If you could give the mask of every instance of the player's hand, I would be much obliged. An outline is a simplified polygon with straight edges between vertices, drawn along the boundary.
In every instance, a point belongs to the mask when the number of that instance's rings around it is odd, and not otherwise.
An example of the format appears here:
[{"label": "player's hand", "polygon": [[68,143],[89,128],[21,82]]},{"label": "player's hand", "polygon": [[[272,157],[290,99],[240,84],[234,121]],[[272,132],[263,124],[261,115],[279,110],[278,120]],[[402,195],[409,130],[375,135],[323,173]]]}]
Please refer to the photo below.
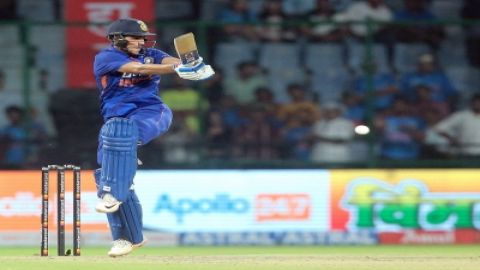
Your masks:
[{"label": "player's hand", "polygon": [[179,65],[179,66],[175,68],[176,73],[177,71],[178,76],[184,79],[191,80],[204,80],[209,78],[215,74],[214,70],[213,69],[210,65],[205,65],[202,58],[199,59],[192,64]]}]

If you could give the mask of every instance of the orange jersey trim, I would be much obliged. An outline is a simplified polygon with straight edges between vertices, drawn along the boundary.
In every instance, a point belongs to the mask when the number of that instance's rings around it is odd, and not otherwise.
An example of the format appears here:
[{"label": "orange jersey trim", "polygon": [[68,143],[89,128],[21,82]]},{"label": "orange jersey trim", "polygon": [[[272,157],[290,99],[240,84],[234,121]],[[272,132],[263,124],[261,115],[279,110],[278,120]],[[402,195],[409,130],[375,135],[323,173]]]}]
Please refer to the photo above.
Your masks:
[{"label": "orange jersey trim", "polygon": [[105,89],[107,86],[107,75],[105,75],[101,77],[101,84],[103,89]]}]

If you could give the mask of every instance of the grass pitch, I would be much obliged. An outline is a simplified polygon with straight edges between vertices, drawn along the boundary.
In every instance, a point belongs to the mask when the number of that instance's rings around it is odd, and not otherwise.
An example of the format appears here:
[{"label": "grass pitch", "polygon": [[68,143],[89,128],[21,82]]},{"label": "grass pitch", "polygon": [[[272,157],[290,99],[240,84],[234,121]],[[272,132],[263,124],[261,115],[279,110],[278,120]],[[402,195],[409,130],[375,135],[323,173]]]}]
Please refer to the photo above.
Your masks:
[{"label": "grass pitch", "polygon": [[[81,257],[39,257],[37,248],[0,248],[0,270],[30,270],[34,269],[63,270],[119,270],[123,269],[134,270],[152,269],[169,270],[257,270],[289,269],[356,270],[447,270],[451,269],[472,270],[480,270],[480,245],[469,246],[349,246],[317,247],[166,247],[162,248],[146,247],[138,249],[128,256],[119,258],[109,258],[106,254],[108,247],[100,248],[83,248]],[[55,254],[57,250],[51,249],[50,254]]]}]

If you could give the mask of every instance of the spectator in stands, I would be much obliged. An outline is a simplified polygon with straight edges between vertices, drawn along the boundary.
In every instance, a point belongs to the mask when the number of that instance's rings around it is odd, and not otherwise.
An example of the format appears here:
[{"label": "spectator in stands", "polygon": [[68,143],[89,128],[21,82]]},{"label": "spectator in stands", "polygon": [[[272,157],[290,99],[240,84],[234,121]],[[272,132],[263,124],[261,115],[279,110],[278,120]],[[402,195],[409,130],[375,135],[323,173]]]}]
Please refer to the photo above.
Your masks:
[{"label": "spectator in stands", "polygon": [[170,163],[175,163],[196,162],[199,158],[198,152],[196,151],[195,144],[198,140],[198,130],[193,130],[188,126],[186,121],[188,118],[183,114],[176,114],[175,119],[167,134],[154,140],[154,143],[162,147],[163,161]]},{"label": "spectator in stands", "polygon": [[453,114],[436,125],[435,129],[438,133],[446,138],[459,155],[466,157],[480,157],[480,151],[480,94],[476,93],[471,99],[470,108],[465,110],[459,111]]},{"label": "spectator in stands", "polygon": [[275,100],[272,90],[266,87],[259,87],[255,92],[255,97],[256,97],[255,101],[250,105],[253,107],[262,107],[264,108],[267,115],[267,121],[277,127],[281,125],[278,116],[279,104],[276,103]]},{"label": "spectator in stands", "polygon": [[[466,37],[465,43],[466,45],[468,59],[471,65],[473,65],[478,68],[480,68],[480,26],[477,22],[477,24],[469,24],[465,25]],[[480,0],[464,0],[464,4],[461,13],[463,19],[476,20],[480,20]]]},{"label": "spectator in stands", "polygon": [[230,158],[230,150],[232,147],[232,141],[233,129],[226,124],[222,114],[219,111],[213,110],[208,113],[206,127],[206,131],[205,135],[207,147],[207,156],[210,158],[223,160],[222,159]]},{"label": "spectator in stands", "polygon": [[435,126],[443,119],[442,113],[438,108],[434,107],[430,109],[432,110],[425,111],[421,118],[424,120],[426,127],[422,139],[421,154],[421,158],[427,159],[431,159],[446,158],[451,156],[451,152],[449,143],[448,139],[441,135],[435,130]]},{"label": "spectator in stands", "polygon": [[424,125],[419,118],[411,114],[410,106],[407,100],[399,97],[394,100],[392,107],[392,110],[383,117],[377,118],[375,122],[376,130],[380,132],[381,136],[381,156],[385,158],[398,160],[409,159],[415,159],[419,157],[420,151],[420,143],[424,129]]},{"label": "spectator in stands", "polygon": [[285,123],[289,121],[289,119],[296,118],[301,122],[310,125],[314,123],[316,119],[317,115],[319,111],[317,105],[306,97],[306,91],[302,85],[298,84],[292,84],[287,87],[287,91],[291,101],[280,106],[278,113],[278,118]]},{"label": "spectator in stands", "polygon": [[314,26],[306,26],[302,27],[302,32],[308,39],[312,41],[327,42],[341,42],[348,33],[344,28],[340,27],[333,23],[325,23],[325,21],[334,21],[339,20],[338,14],[335,14],[335,11],[332,6],[330,0],[316,0],[316,8],[307,15],[308,22]]},{"label": "spectator in stands", "polygon": [[445,36],[443,28],[439,25],[427,24],[421,24],[421,22],[435,21],[436,19],[435,15],[427,9],[425,0],[404,0],[404,9],[395,12],[395,21],[399,22],[412,23],[408,25],[401,25],[396,28],[396,37],[398,41],[410,43],[413,42],[420,42],[427,43],[436,49]]},{"label": "spectator in stands", "polygon": [[204,109],[208,108],[208,103],[203,98],[199,92],[191,87],[188,81],[181,78],[176,75],[173,79],[173,84],[171,87],[164,89],[161,93],[161,97],[164,102],[169,105],[170,108],[176,112],[176,115],[180,115],[185,118],[185,123],[189,130],[196,133],[200,132],[200,122],[198,115],[198,111]]},{"label": "spectator in stands", "polygon": [[241,152],[239,154],[241,157],[260,160],[270,160],[278,158],[278,154],[275,146],[279,144],[279,130],[271,120],[268,112],[266,106],[259,104],[249,106],[246,112],[246,122],[239,131],[235,135],[235,145],[240,147]]},{"label": "spectator in stands", "polygon": [[424,54],[419,57],[416,71],[404,75],[401,79],[401,88],[402,94],[406,96],[409,100],[414,101],[417,99],[415,88],[420,85],[428,86],[431,90],[431,99],[436,102],[446,102],[450,108],[454,108],[458,97],[458,93],[454,88],[451,82],[444,72],[439,68],[433,55],[431,54]]},{"label": "spectator in stands", "polygon": [[[393,13],[391,9],[384,3],[384,0],[364,0],[355,2],[348,6],[346,10],[340,14],[338,20],[342,22],[355,21],[362,21],[368,19],[390,23],[393,19]],[[364,39],[368,33],[367,26],[364,24],[352,24],[348,29],[349,33],[354,37],[361,39]],[[387,39],[388,33],[385,27],[376,25],[373,30],[374,30],[374,37],[379,41],[383,41]]]},{"label": "spectator in stands", "polygon": [[440,119],[444,118],[450,113],[448,104],[444,101],[439,101],[433,100],[432,93],[432,89],[427,85],[423,85],[421,84],[415,87],[415,95],[416,97],[412,107],[415,115],[425,120],[428,114],[428,113],[432,111],[436,111]]},{"label": "spectator in stands", "polygon": [[378,72],[377,68],[375,63],[370,63],[369,61],[365,61],[363,67],[364,73],[355,80],[354,85],[354,89],[359,98],[366,104],[368,100],[369,95],[370,77],[371,76],[372,87],[374,92],[372,96],[374,96],[374,108],[379,111],[387,110],[392,104],[394,97],[399,91],[396,78],[393,74],[386,72]]},{"label": "spectator in stands", "polygon": [[26,163],[28,155],[28,131],[24,121],[24,110],[18,106],[12,105],[5,108],[5,113],[9,122],[6,126],[1,127],[0,132],[0,143],[2,158],[1,163],[1,167],[11,169],[20,169]]},{"label": "spectator in stands", "polygon": [[262,41],[271,42],[289,41],[293,41],[296,37],[295,31],[291,27],[287,27],[282,25],[287,19],[287,15],[283,12],[282,7],[282,0],[266,0],[259,16],[260,21],[266,25],[262,26],[258,28],[258,35]]},{"label": "spectator in stands", "polygon": [[311,128],[312,123],[305,120],[307,118],[303,115],[289,114],[287,118],[284,120],[284,124],[280,131],[281,144],[280,155],[282,158],[300,160],[307,161],[310,157],[309,136]]},{"label": "spectator in stands", "polygon": [[237,72],[236,77],[232,78],[227,78],[225,81],[225,88],[226,94],[231,96],[236,99],[239,105],[247,105],[255,100],[255,91],[260,87],[264,87],[267,85],[267,81],[265,77],[262,73],[258,65],[254,62],[250,61],[245,61],[247,62],[242,62],[237,65]]},{"label": "spectator in stands", "polygon": [[315,162],[346,162],[350,160],[352,156],[350,145],[351,140],[354,138],[354,127],[351,121],[343,117],[344,109],[340,104],[331,102],[333,103],[322,104],[322,113],[321,118],[314,123],[310,137],[313,142],[311,154],[311,160]]},{"label": "spectator in stands", "polygon": [[48,135],[47,128],[44,122],[40,120],[38,112],[36,108],[31,107],[27,112],[29,115],[28,119],[26,119],[25,124],[26,128],[28,131],[28,157],[26,161],[28,166],[41,166],[40,161],[41,163],[40,156],[40,146],[48,140]]},{"label": "spectator in stands", "polygon": [[233,132],[235,128],[236,128],[244,123],[244,119],[241,117],[241,113],[242,113],[234,97],[233,97],[229,95],[226,95],[222,97],[220,104],[217,111],[221,114],[223,121],[227,127],[232,129]]},{"label": "spectator in stands", "polygon": [[361,124],[365,122],[365,106],[362,102],[361,99],[362,100],[357,94],[352,91],[346,91],[342,93],[342,105],[344,108],[344,113],[343,117],[351,121],[355,124]]},{"label": "spectator in stands", "polygon": [[216,67],[215,72],[215,73],[209,80],[205,80],[203,83],[204,91],[203,90],[204,96],[204,98],[206,98],[211,107],[215,108],[219,106],[221,101],[221,99],[224,95],[224,88],[223,86],[224,74],[222,70]]},{"label": "spectator in stands", "polygon": [[257,40],[257,35],[254,26],[248,25],[237,25],[242,24],[254,23],[258,22],[258,18],[250,9],[249,4],[247,0],[230,0],[228,6],[221,11],[218,16],[218,20],[222,23],[228,24],[223,27],[224,33],[229,39],[234,40]]}]

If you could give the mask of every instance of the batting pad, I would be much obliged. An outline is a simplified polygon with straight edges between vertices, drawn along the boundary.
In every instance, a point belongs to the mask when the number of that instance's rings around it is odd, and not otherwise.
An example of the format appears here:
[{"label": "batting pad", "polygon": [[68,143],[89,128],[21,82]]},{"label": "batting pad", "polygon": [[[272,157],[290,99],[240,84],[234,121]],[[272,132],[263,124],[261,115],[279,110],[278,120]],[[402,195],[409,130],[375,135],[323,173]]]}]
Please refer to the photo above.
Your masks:
[{"label": "batting pad", "polygon": [[142,217],[143,219],[142,209],[141,205],[135,192],[131,189],[129,198],[122,204],[117,212],[110,214],[117,214],[120,216],[123,232],[123,236],[128,240],[134,244],[140,244],[143,240],[143,235],[142,230],[143,226]]},{"label": "batting pad", "polygon": [[137,196],[132,189],[129,196],[125,202],[124,201],[117,212],[107,214],[107,216],[113,240],[125,239],[135,244],[141,243],[143,240],[143,234],[142,232],[143,224],[142,220],[143,216],[142,212],[142,208]]},{"label": "batting pad", "polygon": [[128,197],[130,188],[133,182],[137,167],[137,152],[138,130],[137,126],[134,121],[124,118],[112,118],[105,123],[101,130],[100,135],[102,150],[101,174],[100,178],[99,193],[103,194],[106,192],[110,193],[119,201],[124,202]]}]

